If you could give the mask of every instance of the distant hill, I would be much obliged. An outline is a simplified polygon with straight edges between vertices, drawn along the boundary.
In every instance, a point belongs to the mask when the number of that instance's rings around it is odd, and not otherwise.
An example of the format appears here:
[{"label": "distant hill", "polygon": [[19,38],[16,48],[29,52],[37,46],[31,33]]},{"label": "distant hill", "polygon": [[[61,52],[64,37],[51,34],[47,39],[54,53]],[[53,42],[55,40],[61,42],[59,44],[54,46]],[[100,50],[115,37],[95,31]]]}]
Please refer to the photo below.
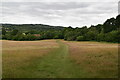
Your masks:
[{"label": "distant hill", "polygon": [[[120,36],[119,37],[120,33],[120,15],[119,15],[115,18],[113,17],[106,20],[103,24],[91,25],[89,28],[86,26],[79,28],[80,27],[72,28],[71,26],[67,27],[57,26],[53,26],[41,24],[2,24],[2,26],[0,28],[3,30],[1,31],[0,29],[0,34],[2,38],[3,39],[7,40],[11,40],[26,41],[26,40],[30,41],[35,40],[52,39],[62,39],[70,41],[98,41],[115,42],[120,42],[119,40]],[[36,36],[37,35],[39,36]]]},{"label": "distant hill", "polygon": [[8,31],[12,31],[10,30],[16,29],[23,32],[34,30],[35,31],[39,31],[52,30],[61,30],[65,28],[61,26],[53,26],[42,24],[2,24],[2,27],[6,29]]}]

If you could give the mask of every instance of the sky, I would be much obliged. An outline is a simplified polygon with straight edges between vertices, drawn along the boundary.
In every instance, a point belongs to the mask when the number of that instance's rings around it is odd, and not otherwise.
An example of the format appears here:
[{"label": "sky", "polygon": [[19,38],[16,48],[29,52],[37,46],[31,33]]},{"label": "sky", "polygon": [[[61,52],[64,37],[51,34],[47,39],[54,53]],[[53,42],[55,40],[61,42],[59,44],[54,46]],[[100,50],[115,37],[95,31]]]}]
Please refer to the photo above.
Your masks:
[{"label": "sky", "polygon": [[4,23],[21,24],[45,24],[57,26],[61,26],[68,27],[68,26],[77,27],[88,26],[88,27],[92,25],[102,24],[104,22],[108,19],[112,17],[116,17],[118,14],[118,1],[120,0],[65,0],[67,1],[63,0],[2,0],[2,2],[0,5],[0,14],[1,20],[0,18],[0,23]]}]

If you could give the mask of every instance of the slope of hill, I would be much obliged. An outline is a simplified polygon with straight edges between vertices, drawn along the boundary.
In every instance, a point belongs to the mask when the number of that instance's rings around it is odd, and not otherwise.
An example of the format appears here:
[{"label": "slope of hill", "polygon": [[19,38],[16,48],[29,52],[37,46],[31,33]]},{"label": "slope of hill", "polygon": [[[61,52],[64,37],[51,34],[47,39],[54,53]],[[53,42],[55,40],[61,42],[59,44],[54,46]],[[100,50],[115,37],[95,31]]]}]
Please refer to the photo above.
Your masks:
[{"label": "slope of hill", "polygon": [[37,31],[50,30],[61,30],[65,27],[59,26],[53,26],[42,24],[2,24],[2,27],[9,31],[15,29],[22,31],[22,32],[27,31],[31,31],[32,30]]},{"label": "slope of hill", "polygon": [[[118,17],[117,15],[115,19],[114,17],[109,19],[108,19],[102,24],[92,25],[88,28],[89,27],[85,26],[81,28],[73,28],[70,26],[66,28],[61,26],[53,26],[41,24],[2,24],[2,39],[13,40],[33,40],[50,39],[62,39],[70,41],[99,41],[116,42],[120,42],[119,40],[120,36],[119,37],[120,31],[119,32],[120,26],[120,15],[118,15]],[[41,36],[37,37],[33,35],[38,34]]]}]

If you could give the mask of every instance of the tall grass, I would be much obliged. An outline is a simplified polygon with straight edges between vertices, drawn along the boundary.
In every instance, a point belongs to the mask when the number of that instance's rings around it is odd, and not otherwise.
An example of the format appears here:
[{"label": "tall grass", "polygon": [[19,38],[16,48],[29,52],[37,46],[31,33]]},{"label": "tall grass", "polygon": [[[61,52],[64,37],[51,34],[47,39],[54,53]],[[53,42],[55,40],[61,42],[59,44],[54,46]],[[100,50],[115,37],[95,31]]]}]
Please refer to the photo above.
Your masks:
[{"label": "tall grass", "polygon": [[118,76],[118,44],[108,43],[91,42],[90,42],[64,42],[69,45],[69,50],[71,59],[75,61],[83,70],[88,72],[88,74],[86,74],[86,77],[91,78],[117,78]]},{"label": "tall grass", "polygon": [[[3,68],[2,73],[3,71],[3,76],[1,77],[6,78],[22,78],[31,77],[30,73],[31,74],[33,72],[32,69],[35,64],[33,64],[37,61],[37,59],[39,59],[44,56],[48,53],[57,48],[58,48],[58,46],[55,40],[47,40],[43,41],[3,41],[3,51],[2,49],[3,57],[2,55],[3,59]],[[34,60],[36,59],[36,61]]]}]

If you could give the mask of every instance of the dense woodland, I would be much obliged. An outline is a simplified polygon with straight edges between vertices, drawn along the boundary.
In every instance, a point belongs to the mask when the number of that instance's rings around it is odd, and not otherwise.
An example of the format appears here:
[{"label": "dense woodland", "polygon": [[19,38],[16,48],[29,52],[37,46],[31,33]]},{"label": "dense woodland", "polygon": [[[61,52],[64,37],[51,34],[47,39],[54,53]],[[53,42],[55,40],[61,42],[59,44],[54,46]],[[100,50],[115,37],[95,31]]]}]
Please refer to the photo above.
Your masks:
[{"label": "dense woodland", "polygon": [[[112,18],[108,19],[102,24],[94,25],[89,26],[91,27],[84,26],[81,28],[78,27],[74,28],[70,27],[72,26],[67,27],[57,26],[52,26],[40,24],[2,24],[2,26],[0,28],[2,28],[2,39],[11,40],[25,41],[28,40],[28,41],[35,40],[52,39],[62,39],[70,41],[97,41],[114,42],[120,42],[119,40],[120,38],[120,16],[119,14],[116,18]],[[35,34],[40,34],[36,36]]]}]

